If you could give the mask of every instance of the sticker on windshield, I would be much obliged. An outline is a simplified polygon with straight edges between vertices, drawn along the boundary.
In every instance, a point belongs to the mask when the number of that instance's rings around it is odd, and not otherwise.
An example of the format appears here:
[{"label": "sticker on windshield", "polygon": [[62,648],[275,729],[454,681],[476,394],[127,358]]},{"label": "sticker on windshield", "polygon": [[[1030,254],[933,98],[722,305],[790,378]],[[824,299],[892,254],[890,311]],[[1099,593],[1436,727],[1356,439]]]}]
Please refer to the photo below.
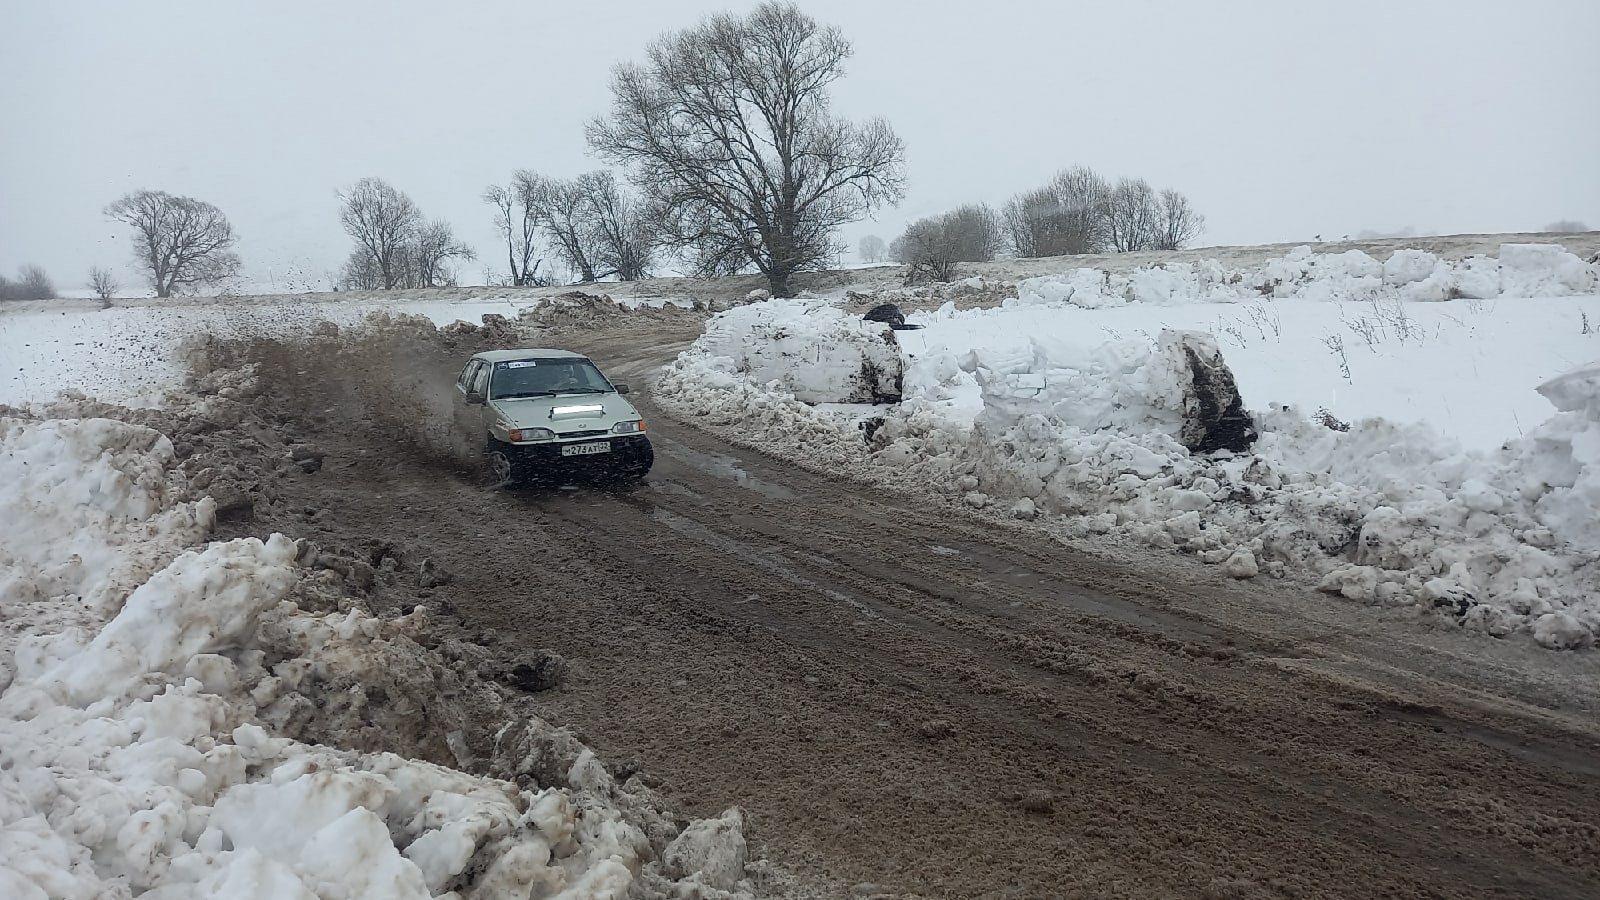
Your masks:
[{"label": "sticker on windshield", "polygon": [[528,367],[532,367],[537,365],[537,360],[523,360],[519,361],[512,361],[500,363],[498,367],[502,369],[514,369]]}]

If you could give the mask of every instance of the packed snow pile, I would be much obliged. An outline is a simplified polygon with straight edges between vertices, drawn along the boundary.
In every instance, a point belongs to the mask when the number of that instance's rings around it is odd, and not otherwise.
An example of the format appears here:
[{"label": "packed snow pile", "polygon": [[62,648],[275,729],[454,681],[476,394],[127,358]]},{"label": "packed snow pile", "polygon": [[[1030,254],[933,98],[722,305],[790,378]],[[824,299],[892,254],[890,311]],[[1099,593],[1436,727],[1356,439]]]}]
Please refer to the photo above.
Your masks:
[{"label": "packed snow pile", "polygon": [[719,314],[708,322],[705,333],[696,343],[694,371],[684,376],[729,387],[745,382],[761,385],[811,403],[873,403],[898,401],[902,388],[902,357],[892,329],[885,324],[854,317],[824,302],[812,300],[751,303]]},{"label": "packed snow pile", "polygon": [[[647,787],[618,783],[579,741],[537,719],[505,722],[492,745],[471,746],[459,731],[442,737],[465,766],[475,756],[495,777],[482,777],[393,753],[334,749],[337,734],[400,733],[384,715],[420,730],[439,726],[425,691],[451,690],[449,704],[493,712],[499,703],[493,691],[460,684],[417,643],[429,629],[426,608],[382,620],[342,597],[336,575],[314,565],[315,549],[280,536],[199,545],[212,525],[213,500],[192,498],[169,439],[146,427],[99,417],[60,421],[0,420],[0,565],[0,879],[0,898],[372,897],[579,898],[744,896],[745,846],[738,812],[682,830],[658,812]],[[382,703],[412,706],[379,713]]]},{"label": "packed snow pile", "polygon": [[[660,382],[661,393],[679,415],[736,428],[738,438],[807,465],[939,494],[972,509],[1045,522],[1052,530],[1086,538],[1101,535],[1192,554],[1235,577],[1292,576],[1351,600],[1417,609],[1499,637],[1522,632],[1555,649],[1589,647],[1600,630],[1600,390],[1596,366],[1585,366],[1526,393],[1544,406],[1543,422],[1471,451],[1423,422],[1369,417],[1344,421],[1303,401],[1343,391],[1351,382],[1326,335],[1274,334],[1280,316],[1324,306],[1305,299],[1366,300],[1390,292],[1395,314],[1417,333],[1387,339],[1408,356],[1396,361],[1420,380],[1463,352],[1441,329],[1421,336],[1408,303],[1447,310],[1464,323],[1459,333],[1499,344],[1510,336],[1477,326],[1471,310],[1433,301],[1432,294],[1507,296],[1504,291],[1595,291],[1594,267],[1548,248],[1507,246],[1505,259],[1443,263],[1422,253],[1400,253],[1384,264],[1354,252],[1325,257],[1300,252],[1265,265],[1262,282],[1212,266],[1142,270],[1125,277],[1089,269],[1033,281],[1020,300],[997,308],[914,315],[927,329],[900,335],[906,357],[902,404],[884,410],[844,410],[804,402],[770,368],[754,379],[714,359],[755,323],[793,319],[788,300],[743,308],[740,321],[712,320],[719,337],[685,351]],[[1231,302],[1268,284],[1302,298],[1262,312],[1261,341],[1239,341],[1224,356],[1211,335],[1163,326],[1169,312],[1208,299]],[[1212,384],[1208,415],[1220,420],[1219,399],[1235,399],[1230,420],[1243,440],[1217,445],[1195,440],[1198,381]],[[1548,327],[1549,298],[1516,300],[1520,316]],[[1575,314],[1561,340],[1595,357],[1600,341],[1579,332]],[[1492,378],[1495,361],[1474,343],[1465,348]],[[1235,355],[1245,360],[1251,378],[1233,381]],[[1374,383],[1373,392],[1402,393],[1414,385]],[[1257,344],[1273,347],[1268,367],[1255,355]],[[787,361],[807,359],[804,346],[790,346]],[[1321,378],[1314,390],[1282,391]],[[1132,320],[1130,302],[1152,312]],[[1463,287],[1469,274],[1483,277],[1479,287]],[[1412,288],[1409,302],[1391,295]]]},{"label": "packed snow pile", "polygon": [[1235,303],[1269,298],[1323,301],[1368,301],[1382,299],[1413,301],[1567,296],[1594,293],[1600,280],[1600,268],[1555,245],[1504,244],[1498,257],[1476,256],[1450,261],[1421,250],[1398,250],[1384,263],[1359,250],[1320,255],[1307,245],[1257,266],[1231,271],[1215,260],[1147,267],[1124,273],[1088,268],[1021,281],[1013,305],[1070,305],[1092,309],[1137,304]]},{"label": "packed snow pile", "polygon": [[[977,423],[992,426],[1040,414],[1092,430],[1106,426],[1129,432],[1163,431],[1194,452],[1247,449],[1257,436],[1233,379],[1212,336],[1200,332],[1163,330],[1154,346],[1138,341],[1121,341],[1089,348],[1060,343],[1049,345],[1034,341],[1030,358],[1018,359],[974,349],[957,359],[961,371],[970,375],[979,388],[982,410]],[[914,383],[914,391],[926,398],[928,382]]]}]

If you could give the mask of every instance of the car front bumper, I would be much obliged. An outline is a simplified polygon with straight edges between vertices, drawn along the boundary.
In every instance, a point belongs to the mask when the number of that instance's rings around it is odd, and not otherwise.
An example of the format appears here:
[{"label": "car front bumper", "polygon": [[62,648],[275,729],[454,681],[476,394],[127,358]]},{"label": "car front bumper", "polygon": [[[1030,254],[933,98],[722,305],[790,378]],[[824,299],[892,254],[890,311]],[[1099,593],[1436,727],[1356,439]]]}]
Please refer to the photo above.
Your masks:
[{"label": "car front bumper", "polygon": [[[510,445],[516,463],[531,477],[546,471],[603,473],[643,467],[647,468],[653,459],[653,451],[648,436],[642,434],[597,436],[567,441],[541,442]],[[563,455],[562,448],[567,446],[600,444],[605,442],[609,447],[609,451],[580,455]]]}]

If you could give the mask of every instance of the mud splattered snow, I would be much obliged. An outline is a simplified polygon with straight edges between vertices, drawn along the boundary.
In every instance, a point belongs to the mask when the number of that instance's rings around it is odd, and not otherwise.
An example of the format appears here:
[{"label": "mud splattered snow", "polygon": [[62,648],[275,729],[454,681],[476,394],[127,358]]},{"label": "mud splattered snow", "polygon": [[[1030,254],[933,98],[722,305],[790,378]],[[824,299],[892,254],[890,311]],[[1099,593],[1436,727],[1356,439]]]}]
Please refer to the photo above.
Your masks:
[{"label": "mud splattered snow", "polygon": [[[573,736],[536,718],[514,718],[490,686],[458,678],[429,647],[430,611],[421,605],[400,616],[375,616],[351,600],[336,564],[319,564],[317,548],[279,535],[206,544],[219,504],[194,482],[227,483],[214,467],[205,479],[181,465],[172,440],[150,427],[96,415],[114,410],[91,402],[56,406],[57,419],[0,418],[0,660],[0,895],[7,898],[210,897],[728,898],[748,895],[740,811],[680,829],[638,780],[619,781]],[[165,421],[176,434],[230,401],[188,399]],[[462,708],[506,716],[491,741],[454,726]],[[415,757],[447,755],[486,774],[472,774]],[[248,377],[227,385],[232,396],[249,395]]]}]

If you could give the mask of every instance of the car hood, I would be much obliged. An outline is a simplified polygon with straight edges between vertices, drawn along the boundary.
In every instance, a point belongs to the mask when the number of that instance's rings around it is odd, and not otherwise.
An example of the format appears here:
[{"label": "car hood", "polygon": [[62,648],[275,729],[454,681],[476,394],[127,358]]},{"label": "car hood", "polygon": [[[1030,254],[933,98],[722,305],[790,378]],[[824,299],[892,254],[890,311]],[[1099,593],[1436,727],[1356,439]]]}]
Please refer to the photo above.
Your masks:
[{"label": "car hood", "polygon": [[579,394],[551,397],[517,398],[491,401],[490,405],[493,411],[512,428],[548,428],[560,435],[573,432],[607,430],[619,422],[637,420],[641,418],[637,410],[623,397],[617,394]]}]

